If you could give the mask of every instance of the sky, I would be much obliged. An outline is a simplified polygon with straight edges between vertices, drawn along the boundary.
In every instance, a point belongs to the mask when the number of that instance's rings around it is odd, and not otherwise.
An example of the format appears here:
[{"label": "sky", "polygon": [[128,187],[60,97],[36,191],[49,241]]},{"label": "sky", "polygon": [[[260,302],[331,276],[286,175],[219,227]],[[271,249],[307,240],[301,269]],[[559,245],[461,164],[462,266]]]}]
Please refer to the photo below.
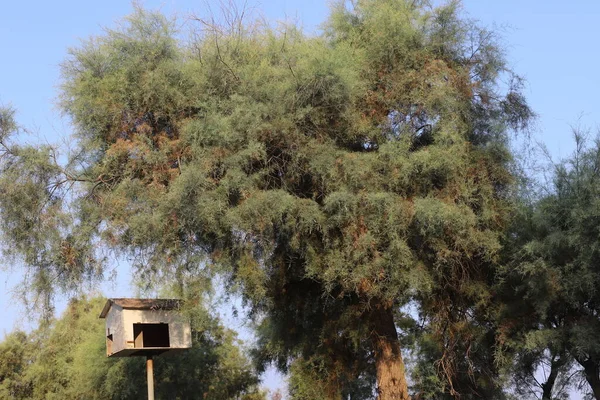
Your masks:
[{"label": "sky", "polygon": [[507,47],[507,57],[512,68],[527,80],[526,95],[530,104],[539,117],[534,135],[536,139],[544,143],[555,158],[568,156],[574,149],[570,126],[579,126],[591,129],[594,135],[600,120],[600,111],[598,99],[600,84],[598,41],[600,30],[600,2],[592,0],[578,0],[570,2],[555,0],[526,0],[522,1],[510,0],[495,1],[487,0],[464,0],[464,10],[486,26],[495,26],[501,30]]},{"label": "sky", "polygon": [[[512,68],[526,79],[525,95],[538,117],[532,136],[533,140],[545,145],[555,159],[568,156],[574,149],[570,126],[581,126],[594,132],[600,121],[600,111],[597,98],[600,91],[600,55],[597,42],[600,37],[600,2],[596,0],[576,0],[569,2],[561,0],[463,0],[464,13],[484,25],[499,30],[506,46],[506,56]],[[82,1],[78,0],[28,1],[0,0],[0,104],[11,105],[17,109],[17,121],[34,133],[32,140],[55,142],[70,135],[71,127],[55,106],[60,80],[60,63],[67,57],[69,47],[77,47],[82,39],[101,34],[104,27],[114,27],[117,21],[131,12],[132,4],[127,0]],[[311,0],[246,0],[248,7],[263,14],[270,21],[289,20],[298,22],[307,32],[318,33],[319,25],[326,19],[328,11],[327,1]],[[0,262],[0,311],[0,333],[9,331],[16,326],[27,326],[22,307],[11,294],[23,271]],[[150,9],[159,9],[168,15],[175,14],[184,19],[193,12],[205,16],[207,8],[218,9],[218,1],[184,0],[146,0],[139,3]],[[119,276],[120,284],[103,286],[105,295],[123,297],[131,295],[127,283],[131,277],[126,273]]]}]

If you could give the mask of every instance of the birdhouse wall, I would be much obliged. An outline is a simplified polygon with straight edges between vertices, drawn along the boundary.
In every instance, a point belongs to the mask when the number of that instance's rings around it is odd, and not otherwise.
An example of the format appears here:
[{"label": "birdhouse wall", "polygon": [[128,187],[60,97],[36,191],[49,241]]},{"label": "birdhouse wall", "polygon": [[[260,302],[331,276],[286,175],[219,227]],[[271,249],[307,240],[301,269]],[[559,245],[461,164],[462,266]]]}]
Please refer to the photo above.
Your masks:
[{"label": "birdhouse wall", "polygon": [[[123,309],[117,305],[113,305],[110,310],[110,311],[106,316],[106,325],[107,347],[107,355],[111,355],[112,353],[116,353],[126,348],[126,336],[123,317]],[[110,343],[109,335],[112,335],[112,343]]]}]

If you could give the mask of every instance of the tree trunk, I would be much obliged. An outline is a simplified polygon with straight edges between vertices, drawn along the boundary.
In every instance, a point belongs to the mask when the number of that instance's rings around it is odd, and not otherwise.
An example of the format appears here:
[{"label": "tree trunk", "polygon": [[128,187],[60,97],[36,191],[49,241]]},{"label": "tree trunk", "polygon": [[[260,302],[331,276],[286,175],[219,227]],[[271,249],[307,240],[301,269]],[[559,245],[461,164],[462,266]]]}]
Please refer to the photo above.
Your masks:
[{"label": "tree trunk", "polygon": [[551,394],[560,370],[567,362],[567,358],[563,352],[559,355],[553,355],[551,359],[550,368],[550,373],[547,378],[546,382],[541,385],[543,391],[542,396],[542,400],[552,400]]},{"label": "tree trunk", "polygon": [[552,398],[551,396],[554,385],[555,385],[556,379],[558,375],[558,368],[554,367],[554,363],[552,363],[550,373],[546,382],[541,385],[543,391],[542,396],[542,400],[551,400]]},{"label": "tree trunk", "polygon": [[377,305],[372,311],[372,341],[375,353],[378,400],[409,400],[408,390],[405,372],[405,368],[401,354],[396,328],[393,317],[393,313],[391,306]]},{"label": "tree trunk", "polygon": [[600,372],[598,364],[590,360],[586,360],[585,362],[581,363],[584,368],[585,376],[586,380],[590,386],[594,395],[595,399],[600,400]]}]

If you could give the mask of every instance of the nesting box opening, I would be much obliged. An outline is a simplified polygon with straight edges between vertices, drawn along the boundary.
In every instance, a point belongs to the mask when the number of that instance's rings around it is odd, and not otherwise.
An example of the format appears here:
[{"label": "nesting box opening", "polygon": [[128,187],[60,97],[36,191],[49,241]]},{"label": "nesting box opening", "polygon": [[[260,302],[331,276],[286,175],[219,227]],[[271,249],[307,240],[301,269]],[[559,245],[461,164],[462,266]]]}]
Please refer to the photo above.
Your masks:
[{"label": "nesting box opening", "polygon": [[137,323],[133,324],[134,340],[134,347],[137,348],[160,347],[170,347],[169,332],[169,325],[165,323]]}]

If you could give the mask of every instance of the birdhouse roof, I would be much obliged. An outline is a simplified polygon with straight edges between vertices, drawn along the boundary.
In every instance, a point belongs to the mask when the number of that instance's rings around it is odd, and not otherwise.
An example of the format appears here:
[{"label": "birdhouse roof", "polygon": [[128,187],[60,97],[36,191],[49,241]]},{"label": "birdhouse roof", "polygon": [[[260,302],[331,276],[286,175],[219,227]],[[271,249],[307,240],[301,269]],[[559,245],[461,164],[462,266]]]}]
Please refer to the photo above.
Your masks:
[{"label": "birdhouse roof", "polygon": [[150,299],[128,298],[114,298],[112,299],[108,299],[100,315],[100,318],[105,318],[113,304],[116,304],[124,309],[145,310],[172,310],[180,308],[182,301],[178,299]]}]

